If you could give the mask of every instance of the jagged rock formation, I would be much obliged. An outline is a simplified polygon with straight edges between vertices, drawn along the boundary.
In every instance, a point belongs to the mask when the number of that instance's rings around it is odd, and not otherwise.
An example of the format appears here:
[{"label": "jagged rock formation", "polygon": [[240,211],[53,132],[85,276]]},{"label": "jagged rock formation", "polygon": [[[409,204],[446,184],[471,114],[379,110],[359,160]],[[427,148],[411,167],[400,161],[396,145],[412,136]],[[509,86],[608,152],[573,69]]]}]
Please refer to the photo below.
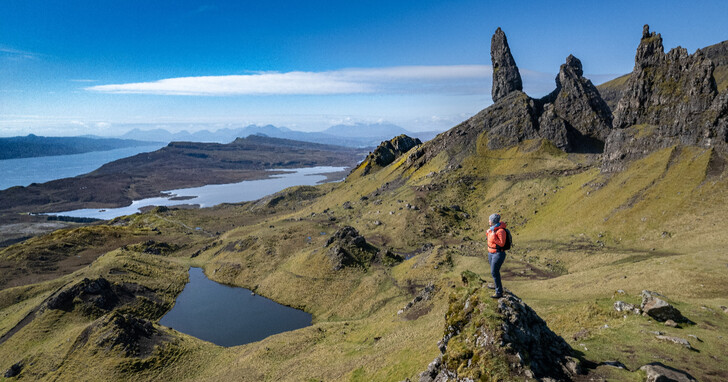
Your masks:
[{"label": "jagged rock formation", "polygon": [[644,25],[642,37],[635,58],[635,67],[627,83],[625,92],[614,113],[614,130],[607,139],[604,156],[603,172],[620,171],[628,161],[640,158],[650,152],[677,144],[711,147],[723,145],[728,141],[728,92],[719,95],[714,75],[714,64],[700,49],[690,56],[684,48],[676,47],[666,54],[663,47],[661,35],[649,30],[649,25]]},{"label": "jagged rock formation", "polygon": [[344,226],[333,234],[326,242],[325,247],[329,247],[327,254],[332,263],[333,270],[340,270],[347,267],[359,266],[365,268],[374,262],[378,262],[389,265],[396,264],[405,259],[389,250],[382,251],[367,242],[365,238],[354,228],[350,226]]},{"label": "jagged rock formation", "polygon": [[565,151],[577,151],[586,149],[591,145],[599,146],[607,137],[612,127],[612,116],[611,111],[591,81],[583,77],[582,61],[570,54],[566,59],[566,63],[561,65],[559,73],[556,79],[556,90],[542,99],[543,104],[543,112],[539,118],[539,128],[541,136],[550,140],[558,147]]},{"label": "jagged rock formation", "polygon": [[450,381],[497,380],[519,378],[536,378],[544,380],[571,380],[579,371],[578,361],[571,357],[572,350],[565,340],[551,331],[543,320],[517,296],[507,293],[496,302],[488,297],[488,293],[477,287],[468,292],[453,295],[446,316],[445,334],[439,345],[442,354],[436,358],[420,376],[420,382],[439,382]]},{"label": "jagged rock formation", "polygon": [[522,80],[518,68],[512,55],[504,32],[498,27],[491,39],[491,58],[493,70],[492,99],[495,103],[514,91],[523,91]]},{"label": "jagged rock formation", "polygon": [[388,141],[384,141],[371,153],[367,157],[364,161],[364,169],[362,175],[366,175],[370,173],[374,166],[384,167],[392,163],[395,159],[417,146],[423,144],[418,138],[412,138],[406,135],[402,134]]},{"label": "jagged rock formation", "polygon": [[584,77],[581,62],[572,55],[567,58],[556,78],[556,90],[541,99],[533,99],[523,92],[520,74],[510,51],[504,32],[499,27],[492,38],[491,55],[494,69],[492,95],[495,103],[449,131],[439,135],[408,156],[408,165],[419,167],[445,150],[455,165],[462,157],[473,154],[479,136],[486,132],[488,149],[500,149],[513,146],[525,140],[546,138],[560,149],[569,152],[579,151],[600,152],[611,130],[612,118],[611,111],[592,83]]}]

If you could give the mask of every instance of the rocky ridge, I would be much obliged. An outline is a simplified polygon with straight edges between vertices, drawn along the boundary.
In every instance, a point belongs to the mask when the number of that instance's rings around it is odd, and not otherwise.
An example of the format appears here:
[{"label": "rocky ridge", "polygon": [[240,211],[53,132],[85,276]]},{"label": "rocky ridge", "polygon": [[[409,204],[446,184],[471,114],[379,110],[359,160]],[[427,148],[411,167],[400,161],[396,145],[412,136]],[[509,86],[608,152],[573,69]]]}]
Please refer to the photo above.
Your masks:
[{"label": "rocky ridge", "polygon": [[489,380],[500,380],[506,377],[535,378],[546,381],[563,380],[572,380],[580,371],[579,361],[572,357],[572,350],[565,340],[551,331],[543,320],[526,304],[519,298],[508,291],[497,302],[487,297],[488,293],[479,286],[481,280],[464,276],[463,279],[470,288],[452,294],[446,318],[445,337],[438,343],[441,353],[420,376],[419,382],[429,382]]},{"label": "rocky ridge", "polygon": [[679,46],[665,54],[661,34],[649,31],[649,25],[644,25],[642,37],[635,58],[635,66],[614,114],[614,130],[606,142],[602,170],[606,172],[620,171],[629,161],[638,159],[656,150],[676,145],[693,145],[705,147],[724,147],[728,140],[728,91],[719,95],[714,75],[715,64],[700,50],[691,55]]}]

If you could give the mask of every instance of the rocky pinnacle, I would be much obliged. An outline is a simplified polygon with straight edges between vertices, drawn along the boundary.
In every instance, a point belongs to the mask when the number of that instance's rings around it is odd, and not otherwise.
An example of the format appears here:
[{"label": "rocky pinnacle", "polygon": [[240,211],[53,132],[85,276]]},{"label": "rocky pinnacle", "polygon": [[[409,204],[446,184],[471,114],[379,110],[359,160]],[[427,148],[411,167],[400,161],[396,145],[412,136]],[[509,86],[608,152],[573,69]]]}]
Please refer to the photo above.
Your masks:
[{"label": "rocky pinnacle", "polygon": [[492,99],[494,103],[514,91],[523,91],[522,82],[520,74],[512,55],[504,32],[498,27],[493,36],[491,42],[491,56],[493,72]]}]

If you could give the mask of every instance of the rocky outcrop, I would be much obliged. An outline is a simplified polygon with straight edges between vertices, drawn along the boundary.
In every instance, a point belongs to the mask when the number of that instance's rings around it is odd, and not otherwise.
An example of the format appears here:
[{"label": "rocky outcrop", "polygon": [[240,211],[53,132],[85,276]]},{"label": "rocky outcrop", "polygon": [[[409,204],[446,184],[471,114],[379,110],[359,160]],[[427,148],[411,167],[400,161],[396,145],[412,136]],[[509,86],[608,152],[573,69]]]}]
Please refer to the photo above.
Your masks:
[{"label": "rocky outcrop", "polygon": [[658,362],[654,362],[640,367],[640,369],[646,373],[646,382],[661,382],[665,381],[684,382],[695,382],[696,379],[684,371],[672,368]]},{"label": "rocky outcrop", "polygon": [[22,360],[12,365],[4,374],[4,378],[12,378],[18,376],[22,370],[23,366]]},{"label": "rocky outcrop", "polygon": [[635,58],[635,67],[628,81],[623,95],[614,113],[614,130],[609,136],[606,143],[602,170],[606,172],[619,171],[631,160],[638,159],[655,150],[677,144],[711,147],[728,143],[728,93],[719,94],[713,74],[715,65],[700,49],[690,56],[685,48],[677,47],[665,54],[661,35],[649,30],[649,25],[644,25],[642,37]]},{"label": "rocky outcrop", "polygon": [[539,129],[542,137],[549,139],[558,147],[566,151],[574,151],[587,149],[593,144],[597,150],[601,150],[600,146],[608,136],[612,126],[612,115],[610,109],[590,80],[583,77],[582,61],[570,54],[561,66],[556,81],[557,89],[540,101],[544,104],[542,113],[539,119]]},{"label": "rocky outcrop", "polygon": [[150,321],[127,314],[114,313],[102,320],[98,329],[100,333],[96,341],[96,345],[109,350],[117,348],[123,351],[127,357],[130,356],[142,357],[147,356],[153,351],[154,346],[162,341],[166,336],[159,332]]},{"label": "rocky outcrop", "polygon": [[642,298],[641,308],[643,312],[658,321],[663,322],[670,320],[677,322],[691,322],[683,316],[679,310],[664,300],[664,296],[654,292],[646,290],[643,290],[641,294]]},{"label": "rocky outcrop", "polygon": [[326,242],[325,247],[329,248],[327,255],[331,261],[333,270],[340,270],[346,267],[353,267],[357,266],[366,268],[371,264],[375,262],[387,265],[393,265],[405,260],[401,257],[390,250],[380,250],[367,242],[365,238],[354,228],[350,226],[344,226],[333,234]]},{"label": "rocky outcrop", "polygon": [[369,154],[363,163],[365,164],[363,175],[370,173],[375,166],[384,167],[395,161],[395,159],[422,143],[418,138],[412,138],[403,134],[388,141],[383,141],[374,151]]},{"label": "rocky outcrop", "polygon": [[512,55],[504,32],[498,27],[491,39],[491,58],[493,71],[492,98],[493,102],[496,103],[514,91],[523,91],[522,80],[518,68]]},{"label": "rocky outcrop", "polygon": [[118,304],[120,300],[111,283],[102,277],[93,280],[85,278],[80,282],[68,288],[61,291],[46,302],[47,309],[57,309],[69,311],[76,305],[80,303],[85,306],[108,311],[112,309]]},{"label": "rocky outcrop", "polygon": [[453,380],[494,380],[532,378],[544,380],[572,380],[580,370],[578,361],[571,357],[572,350],[565,340],[551,331],[543,320],[527,305],[515,295],[508,293],[496,301],[490,298],[488,291],[477,287],[469,292],[465,289],[453,294],[446,316],[446,324],[444,336],[439,345],[442,354],[436,358],[420,376],[420,382],[446,381]]}]

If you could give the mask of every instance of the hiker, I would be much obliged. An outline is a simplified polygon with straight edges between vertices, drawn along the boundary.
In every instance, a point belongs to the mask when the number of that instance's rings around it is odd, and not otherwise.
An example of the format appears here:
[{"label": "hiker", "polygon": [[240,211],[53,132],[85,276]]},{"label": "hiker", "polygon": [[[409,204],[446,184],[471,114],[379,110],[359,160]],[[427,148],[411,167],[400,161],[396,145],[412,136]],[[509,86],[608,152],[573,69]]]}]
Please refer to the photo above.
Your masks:
[{"label": "hiker", "polygon": [[487,231],[488,259],[491,269],[491,274],[494,280],[495,286],[495,293],[491,298],[501,298],[503,294],[503,290],[501,280],[500,269],[505,259],[506,254],[503,248],[506,244],[507,238],[506,223],[500,221],[501,217],[499,214],[492,214],[489,218],[489,224],[490,228]]}]

